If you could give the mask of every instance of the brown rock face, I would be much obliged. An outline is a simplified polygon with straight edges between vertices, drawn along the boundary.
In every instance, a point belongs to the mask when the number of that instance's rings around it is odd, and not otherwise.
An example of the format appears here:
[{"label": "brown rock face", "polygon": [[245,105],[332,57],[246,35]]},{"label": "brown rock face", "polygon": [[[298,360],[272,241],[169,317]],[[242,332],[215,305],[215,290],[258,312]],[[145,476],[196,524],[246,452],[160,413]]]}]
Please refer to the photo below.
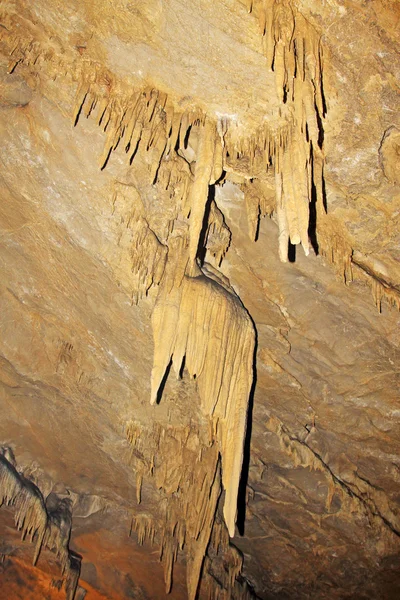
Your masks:
[{"label": "brown rock face", "polygon": [[395,0],[290,0],[96,1],[14,0],[0,6],[0,298],[0,598],[57,600],[184,599],[397,599],[400,595],[400,232],[399,5]]}]

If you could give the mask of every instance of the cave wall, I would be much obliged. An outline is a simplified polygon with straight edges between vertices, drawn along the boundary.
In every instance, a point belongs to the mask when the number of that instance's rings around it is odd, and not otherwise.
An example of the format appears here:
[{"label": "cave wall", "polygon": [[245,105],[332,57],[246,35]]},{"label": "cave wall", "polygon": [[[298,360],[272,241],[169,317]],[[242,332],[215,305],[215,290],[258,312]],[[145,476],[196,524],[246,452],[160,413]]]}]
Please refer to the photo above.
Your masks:
[{"label": "cave wall", "polygon": [[[145,2],[37,2],[33,5],[20,1],[3,3],[0,24],[1,229],[0,446],[1,587],[10,598],[31,587],[32,597],[65,598],[225,598],[397,598],[399,591],[399,218],[400,212],[398,6],[397,2],[297,1]],[[21,542],[15,529],[27,534]]]}]

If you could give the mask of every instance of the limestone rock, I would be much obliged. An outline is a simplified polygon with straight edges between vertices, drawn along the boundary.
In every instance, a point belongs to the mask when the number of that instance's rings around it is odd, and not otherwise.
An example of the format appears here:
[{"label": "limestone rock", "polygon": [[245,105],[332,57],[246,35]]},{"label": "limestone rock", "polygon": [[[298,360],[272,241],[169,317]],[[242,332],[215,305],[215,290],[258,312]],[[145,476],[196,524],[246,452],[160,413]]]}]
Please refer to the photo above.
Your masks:
[{"label": "limestone rock", "polygon": [[393,183],[398,184],[400,183],[400,132],[397,128],[393,126],[386,131],[383,137],[379,151],[382,168],[386,178]]},{"label": "limestone rock", "polygon": [[396,0],[373,0],[361,3],[344,0],[206,0],[96,1],[12,0],[0,6],[0,308],[0,597],[61,600],[146,598],[281,599],[398,598],[400,591],[399,453],[400,267],[399,84],[399,9]]}]

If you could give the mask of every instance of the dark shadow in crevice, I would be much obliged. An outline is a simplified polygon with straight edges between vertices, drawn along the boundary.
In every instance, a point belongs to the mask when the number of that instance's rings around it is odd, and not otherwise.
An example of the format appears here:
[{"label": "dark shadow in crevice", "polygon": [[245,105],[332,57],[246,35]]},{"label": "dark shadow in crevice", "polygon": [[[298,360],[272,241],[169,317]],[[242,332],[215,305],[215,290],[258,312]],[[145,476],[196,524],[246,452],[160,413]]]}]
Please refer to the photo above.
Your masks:
[{"label": "dark shadow in crevice", "polygon": [[322,120],[318,110],[316,106],[315,105],[315,110],[317,122],[318,130],[318,145],[320,149],[322,149],[324,141],[324,128],[323,130]]},{"label": "dark shadow in crevice", "polygon": [[101,171],[103,171],[107,165],[113,149],[111,146],[108,152],[107,156],[101,168]]},{"label": "dark shadow in crevice", "polygon": [[159,172],[163,161],[164,159],[166,149],[165,147],[159,159],[158,165],[152,182],[152,185],[154,185],[157,183],[158,177]]},{"label": "dark shadow in crevice", "polygon": [[323,171],[323,167],[322,169],[321,183],[322,191],[322,198],[324,209],[326,214],[328,213],[327,200],[326,187],[324,175]]},{"label": "dark shadow in crevice", "polygon": [[311,199],[309,205],[309,217],[308,236],[315,254],[318,255],[319,253],[319,246],[317,238],[317,209],[316,211],[317,195],[316,188],[314,182],[312,182],[311,189]]},{"label": "dark shadow in crevice", "polygon": [[261,213],[260,206],[258,209],[258,213],[256,229],[255,234],[254,241],[257,242],[259,237],[260,228],[261,222]]},{"label": "dark shadow in crevice", "polygon": [[199,239],[199,243],[197,253],[197,258],[199,259],[200,265],[204,264],[207,248],[206,249],[208,223],[209,219],[210,210],[212,201],[215,199],[215,185],[210,185],[209,188],[208,195],[204,212],[203,222],[201,231]]},{"label": "dark shadow in crevice", "polygon": [[75,551],[70,549],[69,552],[70,556],[76,560],[81,561],[83,560],[83,556],[82,555]]},{"label": "dark shadow in crevice", "polygon": [[324,88],[324,75],[323,68],[321,68],[320,71],[320,87],[322,103],[322,108],[323,112],[322,116],[325,118],[327,113],[327,109],[325,93]]},{"label": "dark shadow in crevice", "polygon": [[141,136],[140,136],[133,151],[129,160],[129,163],[131,166],[136,155],[137,154],[141,139]]},{"label": "dark shadow in crevice", "polygon": [[185,367],[186,363],[186,355],[184,355],[181,366],[179,370],[179,378],[182,379],[183,377]]},{"label": "dark shadow in crevice", "polygon": [[[87,93],[86,93],[83,98],[83,99],[81,103],[74,122],[74,127],[76,127],[78,123],[83,107],[87,97]],[[18,63],[17,62],[12,71],[10,71],[10,73],[11,75],[13,71]]]},{"label": "dark shadow in crevice", "polygon": [[288,261],[291,263],[295,263],[296,261],[296,246],[291,243],[289,239],[288,246]]},{"label": "dark shadow in crevice", "polygon": [[185,133],[184,144],[184,149],[187,149],[190,135],[192,128],[192,126],[190,125],[187,130],[186,135]]},{"label": "dark shadow in crevice", "polygon": [[249,474],[251,446],[252,420],[255,392],[257,381],[257,366],[256,362],[258,343],[258,333],[254,322],[250,315],[249,316],[254,327],[255,339],[255,345],[253,359],[253,381],[249,396],[247,419],[247,426],[243,451],[243,460],[238,492],[237,511],[237,519],[236,523],[240,535],[243,536],[245,532],[246,506],[246,491]]},{"label": "dark shadow in crevice", "polygon": [[159,404],[161,400],[164,390],[170,371],[172,364],[172,356],[171,358],[168,365],[166,369],[162,380],[158,389],[156,399],[156,403]]}]

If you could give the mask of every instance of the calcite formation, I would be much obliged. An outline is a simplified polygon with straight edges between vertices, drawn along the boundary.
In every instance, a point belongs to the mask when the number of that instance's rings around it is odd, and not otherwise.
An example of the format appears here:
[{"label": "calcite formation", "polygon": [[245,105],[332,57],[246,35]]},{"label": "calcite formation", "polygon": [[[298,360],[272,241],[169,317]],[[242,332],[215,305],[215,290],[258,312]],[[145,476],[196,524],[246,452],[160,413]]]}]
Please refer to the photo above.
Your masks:
[{"label": "calcite formation", "polygon": [[222,481],[225,492],[224,514],[229,533],[233,538],[235,527],[237,500],[242,464],[244,439],[246,431],[247,406],[253,378],[254,342],[254,331],[250,318],[233,291],[228,291],[218,283],[203,275],[195,277],[184,277],[180,288],[161,293],[154,310],[153,321],[155,354],[152,375],[152,404],[156,402],[160,386],[171,360],[176,374],[180,374],[184,362],[189,374],[196,379],[203,413],[212,419],[222,458]]},{"label": "calcite formation", "polygon": [[312,200],[313,190],[316,190],[318,204],[323,203],[322,186],[323,155],[322,151],[323,133],[322,121],[326,112],[322,82],[322,49],[319,36],[302,15],[297,13],[291,2],[284,0],[272,0],[271,2],[259,1],[246,3],[249,11],[257,14],[263,38],[267,60],[267,67],[274,70],[277,94],[287,115],[287,124],[278,137],[278,145],[268,162],[273,162],[276,182],[276,211],[279,230],[279,253],[282,261],[287,261],[289,239],[293,245],[301,244],[307,256],[309,252],[309,204]]},{"label": "calcite formation", "polygon": [[[194,599],[397,597],[399,589],[398,454],[398,359],[400,154],[398,29],[399,15],[396,2],[377,0],[362,5],[346,0],[235,0],[72,2],[14,0],[0,7],[0,148],[2,304],[0,348],[0,444],[0,527],[9,534],[0,548],[4,573],[18,573],[30,552],[24,538],[30,537],[39,582],[53,581],[49,595],[70,600],[137,597]],[[10,531],[10,508],[24,540],[19,543]],[[8,577],[3,578],[6,594],[16,593]],[[63,578],[54,580],[53,554]],[[365,295],[366,285],[372,289],[373,303]]]},{"label": "calcite formation", "polygon": [[[69,549],[69,543],[72,523],[68,503],[60,499],[53,508],[46,507],[42,494],[36,485],[17,471],[14,464],[9,449],[5,448],[3,454],[0,454],[0,506],[4,504],[15,508],[15,524],[18,530],[22,531],[22,540],[29,534],[31,543],[35,538],[35,550],[33,558],[33,566],[37,563],[42,547],[47,547],[56,554],[61,564],[62,574],[65,578],[66,600],[74,600],[80,573],[80,561],[73,556]],[[11,457],[11,463],[6,456]]]},{"label": "calcite formation", "polygon": [[[132,530],[137,531],[139,544],[147,538],[152,542],[156,533],[161,536],[160,549],[160,557],[164,566],[166,592],[171,591],[173,567],[179,551],[185,550],[187,565],[187,575],[188,597],[195,598],[198,587],[205,555],[214,522],[215,514],[220,493],[220,465],[218,447],[211,439],[202,440],[202,432],[189,427],[181,428],[170,426],[165,429],[154,427],[144,437],[142,428],[139,423],[131,422],[128,427],[127,434],[134,451],[140,452],[141,458],[134,461],[135,468],[141,477],[146,476],[154,477],[157,487],[161,489],[166,501],[161,515],[157,519],[140,512],[134,515],[132,521]],[[170,452],[176,460],[158,462],[156,456],[169,456]],[[201,481],[200,487],[194,486],[194,481]]]}]

